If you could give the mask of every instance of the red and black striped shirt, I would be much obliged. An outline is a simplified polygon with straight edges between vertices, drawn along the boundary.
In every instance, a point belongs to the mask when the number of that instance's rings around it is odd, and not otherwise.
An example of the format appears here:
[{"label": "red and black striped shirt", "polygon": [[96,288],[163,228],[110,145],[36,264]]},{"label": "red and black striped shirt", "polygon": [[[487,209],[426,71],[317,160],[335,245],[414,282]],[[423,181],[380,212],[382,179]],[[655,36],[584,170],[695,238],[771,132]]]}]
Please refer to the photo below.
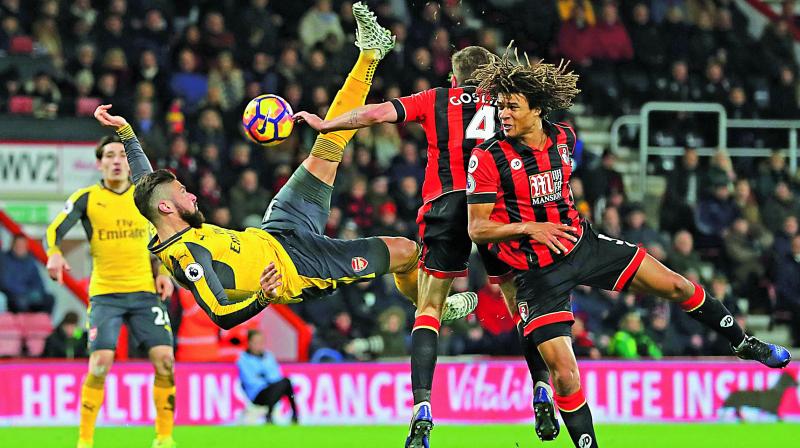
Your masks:
[{"label": "red and black striped shirt", "polygon": [[423,127],[427,140],[427,165],[422,190],[423,201],[427,203],[450,191],[462,191],[466,189],[466,167],[469,155],[474,147],[492,136],[495,132],[496,112],[488,96],[478,94],[474,86],[450,88],[443,87],[426,90],[412,95],[391,100],[397,111],[397,122],[419,122]]},{"label": "red and black striped shirt", "polygon": [[[468,176],[468,203],[493,203],[494,207],[489,219],[503,223],[532,222],[549,222],[566,224],[577,228],[579,240],[583,232],[581,218],[575,207],[569,183],[572,172],[571,158],[576,139],[574,130],[565,124],[552,124],[543,120],[543,129],[549,138],[542,149],[534,149],[524,144],[521,140],[492,138],[475,148],[469,161]],[[564,239],[560,240],[567,250],[566,254],[557,255],[549,250],[545,245],[528,238],[489,244],[489,248],[503,261],[514,268],[523,270],[547,266],[569,254],[577,243]]]}]

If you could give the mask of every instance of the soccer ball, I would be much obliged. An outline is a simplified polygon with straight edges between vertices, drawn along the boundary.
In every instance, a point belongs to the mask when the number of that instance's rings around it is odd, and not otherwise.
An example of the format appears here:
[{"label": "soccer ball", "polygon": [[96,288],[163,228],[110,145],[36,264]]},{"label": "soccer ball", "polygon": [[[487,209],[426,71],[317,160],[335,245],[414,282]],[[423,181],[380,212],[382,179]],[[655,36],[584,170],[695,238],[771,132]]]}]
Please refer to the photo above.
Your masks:
[{"label": "soccer ball", "polygon": [[262,146],[271,146],[279,144],[291,134],[294,125],[293,118],[293,112],[288,102],[279,96],[271,94],[265,94],[252,99],[246,107],[243,114],[242,121],[245,133],[250,140]]}]

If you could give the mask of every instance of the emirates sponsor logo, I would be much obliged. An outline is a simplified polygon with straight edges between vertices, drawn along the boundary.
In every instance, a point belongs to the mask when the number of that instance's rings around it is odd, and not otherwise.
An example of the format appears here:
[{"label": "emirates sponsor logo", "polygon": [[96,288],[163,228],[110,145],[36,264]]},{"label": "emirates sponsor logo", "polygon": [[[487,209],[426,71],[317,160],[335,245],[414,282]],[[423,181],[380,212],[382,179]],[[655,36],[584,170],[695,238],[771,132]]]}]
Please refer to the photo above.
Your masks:
[{"label": "emirates sponsor logo", "polygon": [[351,260],[351,265],[353,270],[357,273],[362,271],[367,268],[368,264],[368,262],[365,258],[361,257],[353,257]]}]

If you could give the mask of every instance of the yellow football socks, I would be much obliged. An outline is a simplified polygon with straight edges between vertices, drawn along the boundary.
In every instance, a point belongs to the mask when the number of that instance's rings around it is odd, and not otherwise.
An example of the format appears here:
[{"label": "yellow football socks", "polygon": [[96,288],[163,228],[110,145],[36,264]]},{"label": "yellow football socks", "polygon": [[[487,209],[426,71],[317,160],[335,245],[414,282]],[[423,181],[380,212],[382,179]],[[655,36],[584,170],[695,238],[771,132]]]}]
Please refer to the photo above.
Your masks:
[{"label": "yellow football socks", "polygon": [[[349,74],[342,87],[338,92],[329,108],[325,117],[327,121],[364,104],[369,91],[374,73],[380,59],[376,50],[362,50],[356,63]],[[318,135],[310,154],[321,159],[336,162],[340,162],[345,147],[357,130],[341,130]]]},{"label": "yellow football socks", "polygon": [[153,397],[156,410],[155,426],[156,436],[157,440],[164,440],[172,437],[174,422],[175,398],[176,389],[173,375],[162,375],[156,374],[154,380]]},{"label": "yellow football socks", "polygon": [[380,60],[378,51],[373,49],[369,49],[365,50],[361,50],[357,61],[355,65],[351,70],[349,76],[366,84],[371,85],[374,74]]},{"label": "yellow football socks", "polygon": [[86,442],[91,443],[93,440],[96,419],[103,402],[104,396],[104,385],[105,377],[96,376],[90,373],[86,378],[82,386],[80,416],[79,433],[79,439]]}]

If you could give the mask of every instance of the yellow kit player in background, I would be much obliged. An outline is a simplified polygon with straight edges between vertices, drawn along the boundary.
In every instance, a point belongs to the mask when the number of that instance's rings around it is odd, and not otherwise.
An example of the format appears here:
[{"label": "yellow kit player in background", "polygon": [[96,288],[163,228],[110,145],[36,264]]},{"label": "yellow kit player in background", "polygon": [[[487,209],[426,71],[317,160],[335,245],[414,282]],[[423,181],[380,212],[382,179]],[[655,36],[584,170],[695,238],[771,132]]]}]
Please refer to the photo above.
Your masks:
[{"label": "yellow kit player in background", "polygon": [[125,322],[136,341],[148,350],[149,357],[155,369],[153,395],[156,411],[156,438],[151,446],[161,448],[176,446],[172,438],[175,397],[173,339],[169,320],[163,300],[171,295],[174,289],[171,279],[166,275],[159,275],[154,279],[151,257],[147,249],[152,227],[136,208],[134,202],[134,191],[124,147],[117,136],[102,138],[96,149],[97,165],[103,179],[97,184],[78,190],[67,200],[65,208],[48,227],[46,238],[48,257],[47,269],[53,279],[61,282],[64,270],[70,269],[61,252],[59,246],[67,232],[80,220],[89,241],[93,264],[89,290],[90,299],[89,314],[89,371],[82,386],[78,448],[92,448],[95,422],[103,402],[105,378],[111,367],[121,324]]}]

